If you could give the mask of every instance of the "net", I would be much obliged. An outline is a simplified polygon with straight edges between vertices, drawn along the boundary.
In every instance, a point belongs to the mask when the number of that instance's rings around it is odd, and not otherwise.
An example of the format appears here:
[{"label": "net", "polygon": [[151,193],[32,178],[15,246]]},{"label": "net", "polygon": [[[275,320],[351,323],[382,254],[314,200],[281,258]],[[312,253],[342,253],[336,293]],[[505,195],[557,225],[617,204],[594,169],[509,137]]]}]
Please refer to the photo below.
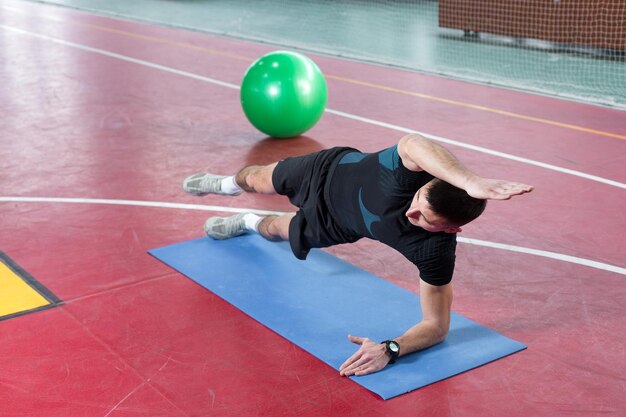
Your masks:
[{"label": "net", "polygon": [[377,1],[355,0],[256,0],[223,0],[183,2],[160,0],[135,0],[131,2],[103,0],[55,0],[49,2],[165,24],[346,57],[500,86],[626,109],[626,0],[393,0]]}]

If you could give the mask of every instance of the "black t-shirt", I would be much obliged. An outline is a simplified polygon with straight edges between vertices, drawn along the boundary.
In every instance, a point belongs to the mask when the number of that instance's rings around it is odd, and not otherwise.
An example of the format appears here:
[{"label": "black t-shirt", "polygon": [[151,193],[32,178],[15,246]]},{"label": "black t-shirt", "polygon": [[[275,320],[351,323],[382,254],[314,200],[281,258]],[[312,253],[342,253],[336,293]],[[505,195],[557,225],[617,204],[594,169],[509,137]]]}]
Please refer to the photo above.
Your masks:
[{"label": "black t-shirt", "polygon": [[362,153],[357,151],[346,153],[331,166],[327,183],[326,198],[331,214],[345,231],[357,237],[367,237],[381,242],[397,250],[418,267],[421,279],[432,285],[445,285],[451,281],[455,262],[456,234],[440,232],[432,233],[410,223],[405,215],[417,190],[434,178],[426,172],[414,172],[404,168],[396,146],[375,153]]}]

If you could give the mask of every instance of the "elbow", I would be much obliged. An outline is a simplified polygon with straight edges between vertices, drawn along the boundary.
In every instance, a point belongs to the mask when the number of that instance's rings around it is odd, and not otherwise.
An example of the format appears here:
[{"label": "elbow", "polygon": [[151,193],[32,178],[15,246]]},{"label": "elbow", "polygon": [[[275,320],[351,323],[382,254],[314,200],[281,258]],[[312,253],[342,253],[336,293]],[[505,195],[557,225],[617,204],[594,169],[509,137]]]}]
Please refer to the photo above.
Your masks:
[{"label": "elbow", "polygon": [[419,134],[415,133],[410,133],[412,134],[408,134],[401,138],[400,142],[400,146],[405,148],[408,147],[413,147],[422,145],[422,144],[430,142],[428,139]]},{"label": "elbow", "polygon": [[420,166],[422,157],[421,155],[425,154],[425,148],[429,146],[430,141],[419,134],[408,134],[401,139],[398,144],[398,153],[404,164],[408,169],[412,170],[421,171],[422,169]]},{"label": "elbow", "polygon": [[435,325],[432,333],[433,337],[433,342],[436,344],[443,342],[447,337],[449,332],[449,324],[438,324],[440,325]]},{"label": "elbow", "polygon": [[435,337],[436,343],[440,343],[444,341],[447,337],[448,336],[448,332],[447,328],[446,330],[441,329],[440,331],[436,333]]}]

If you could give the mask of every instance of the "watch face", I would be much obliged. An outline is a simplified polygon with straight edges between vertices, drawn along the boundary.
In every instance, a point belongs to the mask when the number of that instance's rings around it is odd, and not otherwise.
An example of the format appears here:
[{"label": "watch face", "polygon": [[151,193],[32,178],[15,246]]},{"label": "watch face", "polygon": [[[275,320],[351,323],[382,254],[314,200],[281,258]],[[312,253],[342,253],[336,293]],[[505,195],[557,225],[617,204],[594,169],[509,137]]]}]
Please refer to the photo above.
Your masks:
[{"label": "watch face", "polygon": [[393,342],[389,343],[389,349],[394,352],[398,352],[399,350],[399,346],[396,342]]}]

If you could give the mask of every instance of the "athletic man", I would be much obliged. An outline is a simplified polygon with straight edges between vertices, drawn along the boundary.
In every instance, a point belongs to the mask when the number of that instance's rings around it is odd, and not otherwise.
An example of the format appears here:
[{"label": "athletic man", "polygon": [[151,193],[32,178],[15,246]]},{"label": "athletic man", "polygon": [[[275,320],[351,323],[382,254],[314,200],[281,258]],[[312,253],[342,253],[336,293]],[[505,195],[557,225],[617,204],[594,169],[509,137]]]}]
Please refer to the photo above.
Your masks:
[{"label": "athletic man", "polygon": [[455,259],[456,237],[462,226],[478,217],[486,207],[486,199],[508,199],[512,196],[532,191],[533,186],[507,181],[481,178],[470,171],[443,147],[417,134],[402,137],[396,146],[373,153],[362,153],[352,148],[334,148],[303,156],[290,158],[265,166],[247,166],[232,176],[221,176],[205,173],[195,174],[184,180],[183,187],[186,192],[196,195],[217,194],[236,195],[246,192],[285,195],[298,208],[298,212],[260,217],[248,212],[229,217],[210,217],[204,227],[207,235],[215,239],[226,239],[253,231],[272,241],[288,240],[296,258],[305,259],[310,249],[354,242],[364,237],[377,240],[399,251],[419,269],[422,321],[394,339],[381,342],[349,335],[349,340],[361,346],[357,352],[345,361],[340,368],[341,375],[364,375],[380,370],[400,356],[427,348],[444,340],[448,333],[452,298],[451,282]]}]

